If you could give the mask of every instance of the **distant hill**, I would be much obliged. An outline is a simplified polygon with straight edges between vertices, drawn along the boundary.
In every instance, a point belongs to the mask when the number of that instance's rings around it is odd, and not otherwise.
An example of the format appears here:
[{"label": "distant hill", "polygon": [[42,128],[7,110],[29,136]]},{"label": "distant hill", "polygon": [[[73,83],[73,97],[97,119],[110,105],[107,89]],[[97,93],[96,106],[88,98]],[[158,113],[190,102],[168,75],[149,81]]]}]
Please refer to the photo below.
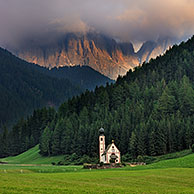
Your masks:
[{"label": "distant hill", "polygon": [[63,101],[74,95],[80,94],[83,90],[77,86],[73,85],[69,80],[65,79],[60,79],[49,76],[42,72],[42,68],[33,64],[28,63],[16,57],[9,52],[1,48],[0,49],[0,105],[0,122],[1,126],[5,123],[12,123],[19,119],[21,116],[25,116],[32,112],[33,110],[43,106],[52,106],[56,107]]},{"label": "distant hill", "polygon": [[88,66],[75,66],[71,67],[64,67],[54,68],[49,71],[46,71],[44,72],[50,76],[58,78],[63,78],[68,79],[72,83],[75,85],[79,86],[84,89],[88,89],[91,90],[95,89],[96,86],[106,85],[106,83],[114,83],[114,81],[105,76],[101,74],[95,70]]}]

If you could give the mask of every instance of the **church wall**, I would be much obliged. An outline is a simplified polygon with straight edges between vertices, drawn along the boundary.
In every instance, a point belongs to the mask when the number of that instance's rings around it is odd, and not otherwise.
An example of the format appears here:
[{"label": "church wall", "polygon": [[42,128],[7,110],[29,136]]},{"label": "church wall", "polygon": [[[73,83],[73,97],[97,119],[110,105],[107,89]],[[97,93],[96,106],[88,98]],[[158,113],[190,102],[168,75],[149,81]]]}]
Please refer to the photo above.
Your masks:
[{"label": "church wall", "polygon": [[114,143],[112,143],[108,151],[107,152],[106,157],[107,155],[107,163],[110,163],[110,157],[113,152],[117,157],[116,162],[116,163],[120,163],[120,152],[117,147],[116,147]]}]

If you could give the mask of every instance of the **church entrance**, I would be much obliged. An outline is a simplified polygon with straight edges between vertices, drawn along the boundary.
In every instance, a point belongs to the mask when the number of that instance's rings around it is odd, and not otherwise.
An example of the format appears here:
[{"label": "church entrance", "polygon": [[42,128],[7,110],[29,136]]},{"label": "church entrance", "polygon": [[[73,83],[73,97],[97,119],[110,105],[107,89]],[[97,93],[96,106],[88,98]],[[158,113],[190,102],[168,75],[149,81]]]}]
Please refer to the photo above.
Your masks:
[{"label": "church entrance", "polygon": [[119,158],[114,154],[116,153],[112,153],[110,156],[110,163],[116,163],[116,159]]}]

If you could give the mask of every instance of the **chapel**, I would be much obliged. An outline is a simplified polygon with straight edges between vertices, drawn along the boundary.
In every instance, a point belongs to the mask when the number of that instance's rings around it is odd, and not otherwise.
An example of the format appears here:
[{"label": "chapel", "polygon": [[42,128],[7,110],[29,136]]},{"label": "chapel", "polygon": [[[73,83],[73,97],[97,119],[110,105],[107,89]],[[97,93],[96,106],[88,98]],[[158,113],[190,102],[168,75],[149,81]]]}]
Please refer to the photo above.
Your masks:
[{"label": "chapel", "polygon": [[102,128],[100,128],[99,133],[99,156],[100,162],[107,163],[107,164],[110,163],[120,163],[121,161],[121,157],[119,149],[117,148],[114,142],[114,140],[112,140],[112,143],[107,146],[107,149],[105,146],[105,140],[104,129]]}]

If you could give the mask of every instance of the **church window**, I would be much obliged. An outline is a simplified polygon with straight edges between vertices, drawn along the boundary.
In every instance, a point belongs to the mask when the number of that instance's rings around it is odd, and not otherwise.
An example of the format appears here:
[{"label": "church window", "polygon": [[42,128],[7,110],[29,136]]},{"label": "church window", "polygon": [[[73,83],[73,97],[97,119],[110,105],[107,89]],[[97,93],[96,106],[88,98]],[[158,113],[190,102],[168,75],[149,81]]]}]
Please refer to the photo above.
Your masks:
[{"label": "church window", "polygon": [[103,138],[101,138],[101,141],[103,141]]},{"label": "church window", "polygon": [[111,147],[114,148],[114,146]]}]

